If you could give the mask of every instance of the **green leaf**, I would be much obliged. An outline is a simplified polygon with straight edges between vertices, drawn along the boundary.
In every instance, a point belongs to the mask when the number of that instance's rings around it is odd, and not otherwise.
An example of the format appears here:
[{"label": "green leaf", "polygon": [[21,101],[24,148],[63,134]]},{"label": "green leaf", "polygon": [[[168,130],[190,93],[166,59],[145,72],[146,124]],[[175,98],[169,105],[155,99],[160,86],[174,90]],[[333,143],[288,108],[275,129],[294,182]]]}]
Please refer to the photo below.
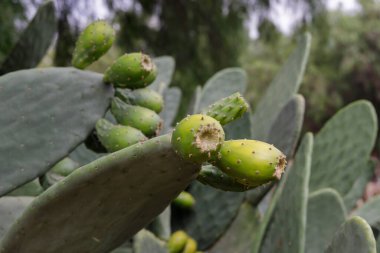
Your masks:
[{"label": "green leaf", "polygon": [[48,68],[44,69],[23,70],[10,73],[0,77],[0,99],[1,103],[0,110],[0,154],[0,165],[0,196],[41,175],[66,156],[79,144],[86,138],[93,128],[97,120],[102,117],[109,106],[110,100],[113,93],[112,88],[102,83],[102,75],[96,73],[78,70],[71,68]]},{"label": "green leaf", "polygon": [[34,253],[56,253],[79,252],[104,253],[116,248],[145,226],[166,208],[169,204],[196,176],[200,169],[197,165],[185,161],[175,154],[172,148],[169,135],[163,135],[110,154],[78,169],[40,195],[31,203],[18,221],[11,228],[0,243],[0,252],[5,253],[23,252]]},{"label": "green leaf", "polygon": [[327,247],[335,233],[346,218],[346,210],[343,201],[338,192],[329,188],[322,189],[310,194],[308,201],[306,235],[306,253],[319,253],[324,251]]},{"label": "green leaf", "polygon": [[328,253],[376,253],[376,242],[372,231],[370,227],[367,222],[363,219],[357,216],[351,218],[345,222],[335,234],[328,248],[323,252]]},{"label": "green leaf", "polygon": [[0,75],[8,73],[16,70],[32,68],[38,64],[46,53],[54,37],[54,35],[57,29],[57,20],[55,14],[55,10],[53,1],[47,1],[41,5],[33,19],[25,30],[24,30],[16,44],[14,45],[12,50],[0,66]]},{"label": "green leaf", "polygon": [[311,35],[307,33],[300,39],[297,47],[281,69],[275,78],[268,87],[264,95],[260,100],[253,115],[252,120],[253,124],[252,133],[253,138],[264,141],[268,139],[269,132],[275,120],[283,107],[297,92],[301,83],[309,53],[311,40]]}]

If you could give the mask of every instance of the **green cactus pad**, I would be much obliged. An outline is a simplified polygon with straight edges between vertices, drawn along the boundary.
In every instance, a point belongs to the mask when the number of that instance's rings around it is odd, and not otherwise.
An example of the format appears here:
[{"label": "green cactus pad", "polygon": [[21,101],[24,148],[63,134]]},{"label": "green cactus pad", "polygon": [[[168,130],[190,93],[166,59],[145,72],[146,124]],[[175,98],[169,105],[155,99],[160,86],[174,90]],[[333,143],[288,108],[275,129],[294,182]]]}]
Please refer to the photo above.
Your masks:
[{"label": "green cactus pad", "polygon": [[203,184],[225,191],[239,192],[243,192],[253,188],[238,182],[236,179],[228,175],[216,167],[212,165],[203,165],[201,171],[196,179]]},{"label": "green cactus pad", "polygon": [[307,211],[306,241],[305,253],[319,253],[324,251],[327,247],[335,233],[346,218],[346,210],[343,201],[338,192],[329,188],[316,191],[309,195]]},{"label": "green cactus pad", "polygon": [[161,94],[163,94],[166,89],[167,89],[171,82],[172,78],[175,68],[175,61],[173,57],[169,56],[160,56],[162,57],[157,57],[153,59],[153,61],[157,68],[157,74],[156,78],[152,84],[148,87],[156,91]]},{"label": "green cactus pad", "polygon": [[104,154],[100,154],[88,149],[84,143],[82,143],[73,150],[69,155],[69,157],[79,164],[81,166],[85,165],[103,156],[104,156]]},{"label": "green cactus pad", "polygon": [[111,47],[115,39],[115,30],[107,22],[102,20],[99,20],[92,23],[85,28],[80,35],[76,43],[73,55],[72,64],[75,68],[83,69],[85,68],[97,60],[107,52]]},{"label": "green cactus pad", "polygon": [[[273,123],[268,138],[267,142],[272,144],[284,153],[285,156],[290,158],[293,157],[294,150],[299,138],[302,126],[304,114],[305,105],[303,97],[300,95],[295,95],[282,109],[277,118]],[[252,205],[257,205],[259,201],[263,198],[268,191],[272,188],[273,184],[267,184],[267,185],[259,187],[248,192],[247,193],[247,198]]]},{"label": "green cactus pad", "polygon": [[1,240],[8,230],[16,221],[22,214],[29,204],[33,201],[34,197],[12,197],[6,196],[1,198],[0,199],[0,240]]},{"label": "green cactus pad", "polygon": [[241,95],[241,94],[237,92],[216,102],[208,107],[204,114],[212,117],[219,121],[223,126],[233,121],[238,118],[242,117],[242,115],[246,112],[249,107],[248,103],[245,100]]},{"label": "green cactus pad", "polygon": [[163,211],[166,207],[197,175],[200,168],[192,163],[187,162],[174,153],[170,141],[170,135],[164,135],[105,156],[76,170],[63,180],[54,185],[38,197],[34,201],[23,214],[18,223],[15,223],[0,243],[0,252],[5,253],[23,252],[34,253],[40,252],[49,253],[80,253],[84,252],[101,253],[106,253],[120,245],[126,240],[146,225],[155,217]]},{"label": "green cactus pad", "polygon": [[171,233],[170,218],[171,220],[171,209],[169,205],[160,215],[155,218],[151,224],[149,224],[148,229],[152,232],[158,237],[166,240],[170,237]]},{"label": "green cactus pad", "polygon": [[219,122],[213,118],[206,115],[198,114],[194,114],[186,117],[177,124],[172,135],[172,144],[175,151],[184,158],[194,162],[202,163],[215,158],[219,149],[225,138],[224,131]]},{"label": "green cactus pad", "polygon": [[171,235],[167,243],[167,246],[169,253],[181,253],[183,250],[189,237],[183,230],[178,230]]},{"label": "green cactus pad", "polygon": [[305,247],[306,219],[308,190],[308,184],[310,173],[310,167],[312,154],[313,140],[312,134],[308,133],[303,139],[296,155],[293,166],[287,171],[276,192],[260,226],[259,231],[256,236],[254,252],[270,253],[273,252],[280,253],[285,252],[290,253],[305,253]]},{"label": "green cactus pad", "polygon": [[209,79],[204,86],[199,101],[199,105],[195,108],[195,112],[200,112],[207,108],[210,105],[234,93],[239,92],[243,94],[246,88],[247,78],[246,74],[243,69],[237,68],[228,68],[218,72]]},{"label": "green cactus pad", "polygon": [[133,246],[134,252],[135,253],[169,253],[166,247],[165,242],[157,238],[150,232],[144,229],[139,232],[134,238]]},{"label": "green cactus pad", "polygon": [[143,88],[147,86],[153,82],[156,78],[157,70],[156,66],[149,56],[141,53],[129,53],[131,54],[126,54],[118,58],[106,71],[104,75],[104,81],[112,83],[116,87],[134,89]]},{"label": "green cactus pad", "polygon": [[118,123],[126,126],[130,126],[135,128],[139,130],[144,134],[148,136],[158,135],[161,129],[162,125],[162,121],[157,113],[151,110],[143,107],[131,105],[125,103],[118,98],[113,98],[111,106],[111,111]]},{"label": "green cactus pad", "polygon": [[380,237],[378,237],[376,241],[376,246],[377,252],[380,252]]},{"label": "green cactus pad", "polygon": [[286,159],[282,152],[276,148],[274,146],[264,142],[252,140],[230,140],[223,143],[220,149],[216,163],[219,168],[228,175],[234,178],[241,183],[248,186],[258,186],[280,178],[286,167]]},{"label": "green cactus pad", "polygon": [[377,132],[377,118],[375,110],[370,102],[361,100],[350,104],[342,109],[330,119],[315,137],[310,184],[310,191],[314,191],[323,188],[329,187],[335,189],[343,196],[348,192],[360,174],[369,158],[369,156],[375,143]]},{"label": "green cactus pad", "polygon": [[231,225],[225,233],[219,240],[208,252],[211,253],[219,253],[223,252],[230,253],[245,253],[250,252],[253,247],[253,237],[257,232],[260,222],[260,217],[259,212],[255,209],[248,203],[243,203],[240,208],[237,216]]},{"label": "green cactus pad", "polygon": [[186,209],[190,209],[191,211],[192,207],[196,204],[196,201],[193,196],[189,193],[185,191],[183,191],[174,199],[172,203],[176,206],[182,208]]},{"label": "green cactus pad", "polygon": [[33,68],[38,64],[46,53],[51,44],[57,29],[57,20],[55,14],[54,2],[49,0],[41,5],[33,19],[22,33],[17,42],[5,60],[0,65],[0,75],[2,75],[16,70]]},{"label": "green cactus pad", "polygon": [[198,85],[199,86],[196,86],[194,93],[189,104],[188,111],[189,115],[190,114],[196,113],[197,108],[199,108],[200,101],[202,94],[202,86]]},{"label": "green cactus pad", "polygon": [[5,193],[41,175],[49,169],[56,163],[68,155],[71,150],[84,140],[93,128],[97,120],[103,116],[110,103],[110,99],[113,93],[112,87],[106,86],[102,81],[102,75],[95,73],[69,68],[47,68],[41,69],[24,70],[10,73],[0,77],[0,99],[1,103],[0,110],[0,123],[1,127],[0,134],[0,165],[0,195]]},{"label": "green cactus pad", "polygon": [[171,131],[174,120],[178,112],[179,107],[181,101],[182,93],[180,89],[176,87],[173,87],[166,90],[165,89],[164,96],[164,103],[165,105],[162,112],[161,111],[160,116],[163,120],[163,133],[167,133]]},{"label": "green cactus pad", "polygon": [[172,230],[174,231],[182,229],[198,242],[198,246],[200,250],[205,250],[215,243],[227,229],[237,215],[240,205],[244,198],[244,193],[228,192],[215,189],[205,186],[198,182],[194,182],[188,191],[197,201],[191,212],[187,212],[173,208],[172,219]]},{"label": "green cactus pad", "polygon": [[277,75],[266,90],[264,96],[260,99],[252,118],[253,125],[252,132],[252,138],[254,139],[266,141],[268,138],[270,129],[284,105],[297,93],[301,83],[309,53],[311,38],[310,34],[306,33],[301,39],[297,47],[285,63]]},{"label": "green cactus pad", "polygon": [[348,192],[343,196],[343,200],[345,204],[347,210],[352,210],[356,205],[358,201],[363,195],[364,194],[367,183],[370,181],[374,174],[374,171],[376,167],[376,162],[371,160],[366,162],[361,166],[361,170],[360,174],[353,184]]},{"label": "green cactus pad", "polygon": [[380,196],[375,196],[370,199],[362,206],[356,210],[353,214],[353,215],[362,217],[364,219],[373,227],[377,228],[378,230],[380,227],[380,212],[379,214],[380,206]]},{"label": "green cactus pad", "polygon": [[25,184],[18,188],[7,194],[7,196],[37,196],[43,192],[44,190],[44,189],[41,185],[39,180],[38,179],[34,179],[34,180]]},{"label": "green cactus pad", "polygon": [[53,185],[54,184],[62,180],[67,176],[73,172],[75,170],[80,167],[79,164],[74,161],[70,158],[66,157],[53,166],[53,168],[46,173],[41,179],[43,187],[46,189]]},{"label": "green cactus pad", "polygon": [[367,222],[363,219],[357,216],[351,218],[345,222],[343,224],[338,231],[337,231],[332,239],[332,241],[328,247],[324,252],[327,253],[376,253],[376,242],[372,231],[370,227]]},{"label": "green cactus pad", "polygon": [[118,125],[114,125],[105,119],[99,119],[96,124],[96,130],[97,136],[102,145],[106,148],[108,152],[115,152],[122,149],[137,143],[147,140],[147,137],[139,130],[135,128],[128,126]]}]

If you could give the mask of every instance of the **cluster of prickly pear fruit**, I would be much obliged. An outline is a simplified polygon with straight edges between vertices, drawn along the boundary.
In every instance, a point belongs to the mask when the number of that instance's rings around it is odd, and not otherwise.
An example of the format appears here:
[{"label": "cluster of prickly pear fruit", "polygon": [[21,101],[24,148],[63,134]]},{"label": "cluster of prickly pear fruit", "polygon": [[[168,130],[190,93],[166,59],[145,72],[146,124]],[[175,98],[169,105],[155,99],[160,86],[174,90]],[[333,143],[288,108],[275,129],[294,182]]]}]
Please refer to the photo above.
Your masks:
[{"label": "cluster of prickly pear fruit", "polygon": [[180,230],[173,233],[169,239],[167,243],[168,250],[169,252],[167,253],[198,253],[201,251],[197,251],[197,242],[183,231]]}]

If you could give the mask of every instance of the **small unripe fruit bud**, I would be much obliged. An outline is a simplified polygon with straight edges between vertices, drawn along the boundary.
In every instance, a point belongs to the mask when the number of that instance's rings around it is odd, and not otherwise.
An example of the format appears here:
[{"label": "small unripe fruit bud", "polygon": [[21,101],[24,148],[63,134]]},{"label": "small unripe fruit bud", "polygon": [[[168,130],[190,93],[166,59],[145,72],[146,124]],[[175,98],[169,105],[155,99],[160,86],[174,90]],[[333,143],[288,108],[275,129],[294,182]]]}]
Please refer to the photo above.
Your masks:
[{"label": "small unripe fruit bud", "polygon": [[97,136],[99,140],[108,152],[115,152],[139,142],[147,140],[147,137],[139,130],[129,126],[118,125],[114,125],[111,123],[104,119],[100,119],[96,124],[96,128]]},{"label": "small unripe fruit bud", "polygon": [[185,246],[189,237],[188,236],[184,231],[180,230],[172,234],[167,243],[167,248],[168,246],[169,253],[181,253]]},{"label": "small unripe fruit bud", "polygon": [[115,95],[126,103],[129,104],[134,105],[138,105],[152,110],[156,112],[156,113],[160,113],[163,107],[164,103],[162,95],[151,89],[147,88],[143,88],[141,89],[132,90],[128,89],[117,89],[115,93]]},{"label": "small unripe fruit bud", "polygon": [[126,126],[130,126],[135,128],[139,130],[144,134],[148,136],[157,135],[161,129],[162,123],[160,116],[153,111],[144,107],[132,105],[127,104],[118,98],[115,98],[112,102],[111,107],[111,111],[118,123]]},{"label": "small unripe fruit bud", "polygon": [[118,58],[106,71],[104,75],[104,81],[112,83],[116,87],[134,89],[143,88],[147,86],[152,83],[155,79],[157,74],[157,70],[156,66],[153,62],[149,56],[141,53],[129,53],[131,54],[126,54]]},{"label": "small unripe fruit bud", "polygon": [[112,45],[115,39],[115,31],[109,24],[104,21],[95,21],[85,28],[77,40],[73,55],[72,64],[75,68],[83,69],[98,59],[107,52]]},{"label": "small unripe fruit bud", "polygon": [[194,206],[196,201],[195,200],[193,196],[189,193],[185,191],[183,191],[174,199],[172,203],[176,206],[182,208],[186,209],[190,209]]},{"label": "small unripe fruit bud", "polygon": [[187,117],[178,123],[173,132],[171,142],[174,149],[178,154],[184,158],[194,162],[201,163],[211,160],[215,158],[219,149],[225,138],[224,130],[218,121],[213,118],[206,115],[196,114]]},{"label": "small unripe fruit bud", "polygon": [[225,141],[220,149],[216,163],[217,166],[230,176],[234,178],[241,183],[248,186],[258,186],[277,179],[280,179],[283,172],[286,166],[286,159],[282,152],[280,151],[272,145],[264,142],[253,140],[233,140],[229,141]]}]

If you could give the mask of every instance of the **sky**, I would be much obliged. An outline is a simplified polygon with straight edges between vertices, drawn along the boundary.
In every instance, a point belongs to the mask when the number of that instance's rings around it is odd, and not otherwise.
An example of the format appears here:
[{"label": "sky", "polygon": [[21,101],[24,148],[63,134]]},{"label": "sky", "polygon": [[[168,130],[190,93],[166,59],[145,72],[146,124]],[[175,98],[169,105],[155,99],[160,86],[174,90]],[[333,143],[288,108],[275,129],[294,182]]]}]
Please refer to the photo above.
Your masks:
[{"label": "sky", "polygon": [[[279,30],[285,34],[290,34],[293,29],[295,24],[301,19],[302,15],[302,10],[295,10],[291,8],[286,4],[287,0],[279,0],[277,4],[275,4],[273,9],[270,13],[269,16],[273,23],[277,26]],[[331,10],[336,10],[340,9],[345,12],[350,13],[354,13],[360,10],[360,6],[356,0],[325,0],[327,8]],[[250,38],[254,39],[258,37],[257,25],[258,21],[252,14],[247,23]]]}]

